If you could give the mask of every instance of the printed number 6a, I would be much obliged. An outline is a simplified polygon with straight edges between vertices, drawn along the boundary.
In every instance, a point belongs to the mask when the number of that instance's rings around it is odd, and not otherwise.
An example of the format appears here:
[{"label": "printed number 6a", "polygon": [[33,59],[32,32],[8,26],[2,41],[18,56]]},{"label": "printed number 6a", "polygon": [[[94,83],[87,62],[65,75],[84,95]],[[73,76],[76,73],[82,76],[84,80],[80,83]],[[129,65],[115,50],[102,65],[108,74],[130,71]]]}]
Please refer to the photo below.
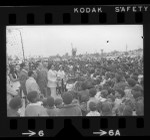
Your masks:
[{"label": "printed number 6a", "polygon": [[38,134],[40,137],[44,136],[44,134],[43,130],[40,130],[38,133]]},{"label": "printed number 6a", "polygon": [[120,134],[119,130],[116,130],[114,133],[114,130],[109,130],[109,136],[120,136]]}]

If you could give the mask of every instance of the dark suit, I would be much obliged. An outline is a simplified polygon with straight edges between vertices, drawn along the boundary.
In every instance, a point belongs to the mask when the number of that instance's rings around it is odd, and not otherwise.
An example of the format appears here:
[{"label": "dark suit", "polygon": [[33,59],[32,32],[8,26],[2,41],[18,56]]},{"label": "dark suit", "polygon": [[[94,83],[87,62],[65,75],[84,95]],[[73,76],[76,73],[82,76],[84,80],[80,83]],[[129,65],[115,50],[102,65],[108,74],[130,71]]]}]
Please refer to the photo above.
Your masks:
[{"label": "dark suit", "polygon": [[45,96],[47,95],[47,80],[48,82],[47,78],[47,74],[48,70],[44,68],[40,70],[37,70],[37,83],[40,89],[41,93]]},{"label": "dark suit", "polygon": [[[19,79],[21,86],[21,93],[23,90],[24,95],[28,95],[27,94],[25,83],[26,85],[26,81],[28,78],[28,74],[25,70],[21,70],[20,74]],[[22,97],[22,94],[21,95]]]}]

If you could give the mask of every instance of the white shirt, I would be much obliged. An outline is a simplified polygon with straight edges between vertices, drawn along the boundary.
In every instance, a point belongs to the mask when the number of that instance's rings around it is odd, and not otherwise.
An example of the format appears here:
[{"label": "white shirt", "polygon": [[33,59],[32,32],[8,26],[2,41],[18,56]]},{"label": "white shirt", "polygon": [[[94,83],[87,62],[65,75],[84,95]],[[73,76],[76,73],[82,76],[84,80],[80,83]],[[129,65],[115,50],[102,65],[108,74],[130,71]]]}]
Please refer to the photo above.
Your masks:
[{"label": "white shirt", "polygon": [[85,116],[101,116],[99,112],[97,111],[91,111]]},{"label": "white shirt", "polygon": [[48,78],[48,84],[47,85],[50,89],[52,87],[56,87],[57,86],[56,81],[57,83],[57,72],[55,70],[51,70],[51,68],[48,72],[47,76]]},{"label": "white shirt", "polygon": [[64,79],[65,77],[65,73],[62,69],[62,72],[60,69],[57,73],[57,75],[60,79]]},{"label": "white shirt", "polygon": [[40,93],[39,87],[37,83],[36,84],[36,80],[32,77],[29,77],[26,82],[26,87],[27,93],[31,92],[32,91],[38,91],[36,92]]}]

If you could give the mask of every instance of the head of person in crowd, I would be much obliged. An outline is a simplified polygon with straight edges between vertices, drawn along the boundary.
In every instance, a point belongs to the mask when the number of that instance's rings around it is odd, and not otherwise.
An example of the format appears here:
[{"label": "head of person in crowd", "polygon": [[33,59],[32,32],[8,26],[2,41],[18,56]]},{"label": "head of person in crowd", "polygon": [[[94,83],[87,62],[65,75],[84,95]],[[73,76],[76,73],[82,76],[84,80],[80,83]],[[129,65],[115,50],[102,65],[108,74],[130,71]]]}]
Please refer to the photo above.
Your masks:
[{"label": "head of person in crowd", "polygon": [[136,81],[137,84],[138,80],[138,75],[133,74],[131,77],[132,79]]},{"label": "head of person in crowd", "polygon": [[107,90],[102,90],[101,93],[101,97],[103,98],[107,98],[108,92]]},{"label": "head of person in crowd", "polygon": [[37,65],[37,69],[41,70],[43,67],[43,66],[42,62],[38,62]]},{"label": "head of person in crowd", "polygon": [[72,104],[73,98],[72,94],[68,93],[70,92],[65,92],[62,96],[63,101],[64,105],[67,105]]},{"label": "head of person in crowd", "polygon": [[132,116],[133,112],[133,110],[129,105],[125,105],[124,109],[123,110],[123,116]]},{"label": "head of person in crowd", "polygon": [[107,100],[113,103],[115,100],[115,96],[111,94],[110,94],[108,95],[107,96]]},{"label": "head of person in crowd", "polygon": [[135,100],[134,100],[130,98],[127,98],[123,101],[122,102],[123,104],[131,107],[133,111],[135,108]]},{"label": "head of person in crowd", "polygon": [[113,115],[112,112],[112,105],[109,101],[106,101],[102,102],[101,106],[101,110],[102,116],[112,116]]},{"label": "head of person in crowd", "polygon": [[71,90],[73,91],[68,91],[71,95],[72,93],[73,98],[72,103],[75,104],[79,104],[78,92]]},{"label": "head of person in crowd", "polygon": [[47,107],[50,108],[54,108],[54,106],[55,102],[53,97],[49,96],[47,99]]},{"label": "head of person in crowd", "polygon": [[117,73],[115,74],[116,82],[117,83],[118,83],[122,81],[122,75]]},{"label": "head of person in crowd", "polygon": [[44,98],[42,101],[42,105],[46,108],[47,108],[47,98]]},{"label": "head of person in crowd", "polygon": [[19,109],[20,108],[22,107],[22,101],[20,97],[15,97],[11,99],[9,103],[9,108],[12,110],[17,112]]},{"label": "head of person in crowd", "polygon": [[48,62],[47,61],[43,61],[43,63],[42,63],[44,68],[48,68]]},{"label": "head of person in crowd", "polygon": [[95,97],[95,96],[97,92],[95,88],[91,88],[89,91],[90,98],[91,97]]},{"label": "head of person in crowd", "polygon": [[55,66],[53,65],[52,64],[50,69],[52,70],[55,70]]},{"label": "head of person in crowd", "polygon": [[86,90],[87,88],[87,83],[85,81],[81,83],[81,90]]},{"label": "head of person in crowd", "polygon": [[121,89],[116,89],[115,93],[115,97],[118,98],[123,98],[125,96],[125,92]]},{"label": "head of person in crowd", "polygon": [[127,82],[130,88],[132,88],[136,85],[136,81],[134,79],[130,78],[129,79],[128,77]]},{"label": "head of person in crowd", "polygon": [[89,107],[90,111],[97,111],[97,104],[96,103],[91,101],[89,104]]},{"label": "head of person in crowd", "polygon": [[136,115],[139,116],[143,116],[144,114],[144,103],[143,99],[140,99],[136,101],[135,106]]},{"label": "head of person in crowd", "polygon": [[27,72],[29,70],[29,66],[28,63],[24,62],[21,64],[21,69],[25,69]]},{"label": "head of person in crowd", "polygon": [[63,106],[63,102],[62,98],[56,98],[54,102],[56,108],[61,108]]},{"label": "head of person in crowd", "polygon": [[18,71],[19,73],[20,69],[20,65],[18,63],[15,68],[17,72]]},{"label": "head of person in crowd", "polygon": [[135,100],[136,100],[144,95],[142,93],[140,90],[136,91],[137,90],[132,90],[132,94]]},{"label": "head of person in crowd", "polygon": [[36,75],[35,72],[33,72],[32,70],[28,72],[28,76],[33,78],[36,79]]},{"label": "head of person in crowd", "polygon": [[37,103],[39,101],[39,97],[40,98],[38,93],[36,92],[38,91],[33,91],[31,92],[30,92],[27,94],[27,98],[30,103]]}]

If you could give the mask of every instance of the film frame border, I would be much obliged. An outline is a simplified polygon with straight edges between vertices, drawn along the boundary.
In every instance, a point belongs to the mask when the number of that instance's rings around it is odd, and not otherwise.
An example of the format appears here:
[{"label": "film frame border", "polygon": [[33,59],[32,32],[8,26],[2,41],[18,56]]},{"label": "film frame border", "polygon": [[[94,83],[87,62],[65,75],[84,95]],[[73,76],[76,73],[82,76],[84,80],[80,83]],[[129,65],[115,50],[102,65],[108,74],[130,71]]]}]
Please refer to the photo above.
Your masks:
[{"label": "film frame border", "polygon": [[[85,7],[87,6],[58,6],[38,7],[34,7],[6,7],[0,8],[0,15],[4,19],[0,21],[1,37],[0,44],[2,50],[1,54],[2,58],[2,64],[6,65],[6,54],[2,52],[5,52],[6,32],[6,26],[29,25],[89,25],[107,25],[114,24],[112,25],[122,24],[120,25],[129,24],[143,24],[144,42],[144,64],[148,62],[148,47],[150,43],[148,39],[148,35],[150,34],[150,15],[148,12],[128,13],[111,13],[111,8],[116,7],[114,6],[100,6],[107,10],[103,13],[89,14],[86,13],[82,14],[81,13],[77,14],[73,13],[72,9],[75,7]],[[118,129],[121,131],[121,135],[130,135],[135,134],[148,135],[148,121],[149,123],[148,117],[149,115],[147,111],[148,107],[145,105],[149,103],[148,102],[148,95],[144,95],[144,117],[137,116],[139,117],[100,117],[102,118],[94,117],[89,118],[85,117],[76,117],[78,118],[73,117],[65,118],[67,117],[51,118],[44,117],[40,118],[10,118],[6,116],[6,103],[2,103],[1,110],[3,111],[1,114],[1,120],[5,120],[6,124],[2,121],[1,130],[5,130],[5,132],[1,132],[2,136],[7,136],[6,132],[9,132],[10,136],[22,136],[21,133],[29,129],[34,130],[38,130],[43,129],[46,131],[51,131],[51,134],[46,133],[45,136],[55,136],[64,127],[64,123],[70,125],[70,123],[84,136],[93,136],[90,128],[97,130],[101,129],[106,130],[114,129]],[[148,66],[144,65],[144,75],[146,75],[148,71]],[[148,92],[148,90],[145,81],[144,88],[144,92]],[[56,123],[63,126],[56,130]],[[6,93],[6,88],[4,88],[3,88],[2,92]],[[6,99],[6,95],[2,95],[2,99]],[[4,68],[0,71],[5,75]],[[23,122],[25,127],[21,131],[22,125]],[[100,21],[101,17],[105,18],[104,20]],[[148,80],[146,76],[143,81]],[[3,80],[6,80],[5,77],[2,77]],[[134,126],[130,126],[130,124],[134,124]],[[136,133],[132,131],[135,129]],[[4,87],[7,85],[2,85]],[[97,120],[99,123],[98,125]],[[89,7],[93,6],[88,6]]]}]

